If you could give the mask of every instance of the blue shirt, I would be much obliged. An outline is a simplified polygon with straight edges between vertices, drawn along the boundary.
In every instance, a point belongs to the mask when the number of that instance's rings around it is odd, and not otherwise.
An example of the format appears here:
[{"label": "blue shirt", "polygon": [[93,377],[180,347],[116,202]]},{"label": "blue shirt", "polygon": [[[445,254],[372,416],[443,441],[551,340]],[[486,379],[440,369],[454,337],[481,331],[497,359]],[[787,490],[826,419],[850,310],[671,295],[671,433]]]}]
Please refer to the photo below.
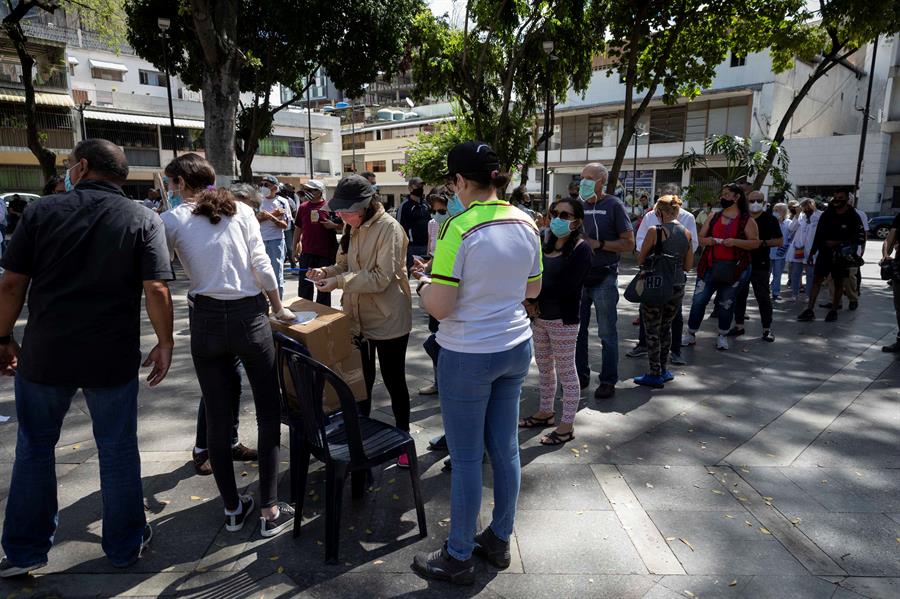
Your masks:
[{"label": "blue shirt", "polygon": [[[621,234],[634,229],[623,204],[616,196],[605,195],[595,203],[587,202],[583,205],[585,210],[584,227],[586,236],[597,241],[615,241],[620,239]],[[592,252],[591,268],[587,276],[586,284],[590,285],[592,280],[603,278],[608,274],[616,272],[620,258],[619,253],[603,250],[596,250]]]}]

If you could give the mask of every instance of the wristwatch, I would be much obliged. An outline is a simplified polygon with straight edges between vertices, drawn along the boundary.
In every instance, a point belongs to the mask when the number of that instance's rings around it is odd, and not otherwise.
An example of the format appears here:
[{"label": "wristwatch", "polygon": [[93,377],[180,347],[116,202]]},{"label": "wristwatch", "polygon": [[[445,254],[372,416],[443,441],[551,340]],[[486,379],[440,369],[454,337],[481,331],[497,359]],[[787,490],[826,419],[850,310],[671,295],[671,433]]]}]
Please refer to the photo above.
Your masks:
[{"label": "wristwatch", "polygon": [[13,342],[14,342],[14,337],[12,332],[8,333],[10,334],[4,336],[0,336],[0,345],[7,345]]}]

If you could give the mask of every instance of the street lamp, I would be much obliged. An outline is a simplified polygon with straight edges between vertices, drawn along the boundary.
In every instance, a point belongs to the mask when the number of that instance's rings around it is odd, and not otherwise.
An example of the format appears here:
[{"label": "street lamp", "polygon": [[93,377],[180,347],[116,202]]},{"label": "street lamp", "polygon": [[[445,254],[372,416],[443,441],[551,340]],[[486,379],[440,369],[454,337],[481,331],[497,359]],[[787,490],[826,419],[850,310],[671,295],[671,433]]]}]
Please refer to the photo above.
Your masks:
[{"label": "street lamp", "polygon": [[547,185],[549,180],[548,171],[548,160],[551,126],[552,95],[551,82],[552,64],[557,58],[553,53],[555,45],[553,40],[545,40],[542,44],[542,48],[548,59],[546,74],[546,101],[544,113],[544,156],[541,186],[541,202],[546,201],[546,205],[549,206],[549,197],[547,197]]},{"label": "street lamp", "polygon": [[645,132],[641,126],[637,125],[636,124],[634,134],[635,141],[634,146],[634,159],[632,175],[632,215],[634,215],[637,200],[636,195],[637,162],[638,142],[639,138],[649,134],[650,133]]},{"label": "street lamp", "polygon": [[167,54],[168,52],[166,40],[167,32],[171,25],[170,19],[166,18],[158,18],[157,23],[161,33],[162,46],[164,70],[166,78],[166,83],[170,124],[170,128],[173,157],[177,159],[178,153],[178,147],[175,127],[171,86],[171,78],[169,73],[168,58]]},{"label": "street lamp", "polygon": [[307,99],[308,134],[309,162],[309,178],[314,179],[313,142],[311,120],[311,109],[310,86],[310,82],[307,80],[307,87],[306,91]]}]

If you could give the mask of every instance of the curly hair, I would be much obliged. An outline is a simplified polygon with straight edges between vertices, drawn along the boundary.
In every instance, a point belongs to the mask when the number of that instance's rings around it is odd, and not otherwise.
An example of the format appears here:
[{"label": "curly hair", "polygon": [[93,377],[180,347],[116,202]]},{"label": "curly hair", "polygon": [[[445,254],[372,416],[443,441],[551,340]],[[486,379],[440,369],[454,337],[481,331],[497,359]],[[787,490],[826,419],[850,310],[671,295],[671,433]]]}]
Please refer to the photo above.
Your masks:
[{"label": "curly hair", "polygon": [[172,160],[165,168],[165,174],[174,181],[181,180],[187,188],[194,192],[193,199],[195,206],[193,210],[193,215],[206,216],[212,224],[218,224],[223,216],[231,217],[235,215],[237,210],[235,197],[228,189],[215,187],[215,171],[210,163],[202,157],[194,153],[188,153]]}]

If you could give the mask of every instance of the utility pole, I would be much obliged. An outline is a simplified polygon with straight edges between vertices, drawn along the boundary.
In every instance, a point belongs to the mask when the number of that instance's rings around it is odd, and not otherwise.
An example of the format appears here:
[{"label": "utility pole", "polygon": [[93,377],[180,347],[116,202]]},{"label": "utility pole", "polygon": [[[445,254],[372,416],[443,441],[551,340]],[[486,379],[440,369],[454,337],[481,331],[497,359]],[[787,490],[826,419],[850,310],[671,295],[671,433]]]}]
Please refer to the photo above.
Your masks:
[{"label": "utility pole", "polygon": [[864,158],[870,109],[871,99],[879,37],[877,35],[872,44],[873,48],[870,70],[868,76],[869,77],[866,101],[863,118],[862,130],[860,140],[858,159],[854,187],[854,193],[856,196],[855,208],[859,208],[859,188],[861,176],[861,171]]}]

